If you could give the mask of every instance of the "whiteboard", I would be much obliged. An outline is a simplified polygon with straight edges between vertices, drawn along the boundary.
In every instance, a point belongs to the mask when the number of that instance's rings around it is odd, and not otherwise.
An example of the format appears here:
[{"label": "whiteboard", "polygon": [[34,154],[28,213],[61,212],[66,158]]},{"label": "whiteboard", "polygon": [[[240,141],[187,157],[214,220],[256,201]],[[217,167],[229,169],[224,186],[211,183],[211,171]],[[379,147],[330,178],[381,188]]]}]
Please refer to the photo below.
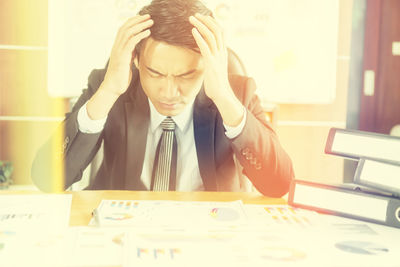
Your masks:
[{"label": "whiteboard", "polygon": [[[206,5],[211,9],[225,31],[228,44],[242,59],[250,76],[255,78],[258,88],[258,94],[269,102],[284,103],[323,104],[330,103],[335,99],[336,81],[339,7],[338,0],[245,0],[205,0]],[[50,95],[69,97],[79,95],[87,85],[87,77],[93,68],[103,68],[109,57],[114,38],[119,27],[127,18],[136,14],[144,4],[148,4],[150,0],[49,0],[48,88]]]},{"label": "whiteboard", "polygon": [[124,0],[48,0],[48,91],[51,96],[58,97],[72,97],[79,96],[84,88],[87,88],[87,80],[91,70],[104,68],[106,63],[109,58],[115,37],[119,28],[128,18],[137,14],[141,7],[150,1],[142,0],[138,1]]}]

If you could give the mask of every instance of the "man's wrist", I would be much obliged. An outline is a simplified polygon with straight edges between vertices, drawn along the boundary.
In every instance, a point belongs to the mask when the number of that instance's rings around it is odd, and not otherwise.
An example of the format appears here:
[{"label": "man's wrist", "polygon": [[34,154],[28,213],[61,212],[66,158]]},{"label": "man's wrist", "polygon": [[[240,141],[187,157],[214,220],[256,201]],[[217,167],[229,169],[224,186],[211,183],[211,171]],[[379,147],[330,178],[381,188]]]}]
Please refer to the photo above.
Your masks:
[{"label": "man's wrist", "polygon": [[239,136],[242,132],[246,123],[247,117],[247,111],[245,107],[243,106],[242,106],[244,114],[244,115],[241,121],[238,126],[234,127],[229,126],[224,123],[223,124],[225,129],[225,133],[226,135],[229,139],[233,139]]},{"label": "man's wrist", "polygon": [[80,109],[78,112],[77,121],[78,121],[78,125],[80,132],[92,134],[101,132],[103,130],[107,117],[104,118],[99,120],[93,120],[88,116],[87,109],[87,103],[85,103]]},{"label": "man's wrist", "polygon": [[97,120],[105,118],[108,114],[114,104],[117,100],[119,96],[119,95],[109,90],[102,84],[97,91],[90,99],[87,104],[87,112],[89,117],[93,120]]},{"label": "man's wrist", "polygon": [[245,110],[243,105],[242,104],[236,97],[232,91],[228,96],[222,97],[216,100],[214,100],[214,102],[218,109],[222,117],[224,124],[231,127],[235,127],[239,125],[242,121],[244,117]]}]

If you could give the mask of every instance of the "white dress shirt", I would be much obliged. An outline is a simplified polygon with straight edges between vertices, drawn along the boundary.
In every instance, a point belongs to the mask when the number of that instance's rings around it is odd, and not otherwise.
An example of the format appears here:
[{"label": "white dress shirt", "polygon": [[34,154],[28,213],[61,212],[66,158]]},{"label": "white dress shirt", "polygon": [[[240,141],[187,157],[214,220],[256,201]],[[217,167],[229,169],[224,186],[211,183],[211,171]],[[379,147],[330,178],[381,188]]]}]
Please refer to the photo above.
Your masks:
[{"label": "white dress shirt", "polygon": [[[205,189],[200,174],[198,163],[197,154],[194,136],[193,113],[193,102],[178,115],[172,117],[177,126],[175,131],[177,142],[177,164],[176,187],[176,191],[201,191]],[[155,154],[158,143],[162,133],[161,123],[166,117],[158,112],[150,100],[148,100],[150,109],[150,122],[147,136],[145,156],[141,176],[141,180],[146,187],[150,189],[151,180]],[[84,133],[97,133],[103,130],[107,117],[99,120],[93,120],[88,117],[86,104],[79,109],[77,121],[78,119],[79,130]],[[240,124],[236,127],[230,127],[224,124],[226,131],[225,133],[228,138],[233,139],[241,133],[245,124],[246,118],[246,110],[244,106],[244,116]]]}]

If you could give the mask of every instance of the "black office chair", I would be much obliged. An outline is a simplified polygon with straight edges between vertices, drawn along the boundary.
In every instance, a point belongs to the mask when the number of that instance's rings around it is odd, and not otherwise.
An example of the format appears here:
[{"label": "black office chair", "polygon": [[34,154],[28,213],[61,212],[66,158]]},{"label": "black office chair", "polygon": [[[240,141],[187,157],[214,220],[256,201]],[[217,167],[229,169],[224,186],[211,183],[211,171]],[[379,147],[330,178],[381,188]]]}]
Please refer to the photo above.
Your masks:
[{"label": "black office chair", "polygon": [[235,74],[245,76],[247,76],[247,72],[245,67],[243,63],[239,57],[232,49],[228,48],[227,47],[228,53],[228,73],[231,74]]}]

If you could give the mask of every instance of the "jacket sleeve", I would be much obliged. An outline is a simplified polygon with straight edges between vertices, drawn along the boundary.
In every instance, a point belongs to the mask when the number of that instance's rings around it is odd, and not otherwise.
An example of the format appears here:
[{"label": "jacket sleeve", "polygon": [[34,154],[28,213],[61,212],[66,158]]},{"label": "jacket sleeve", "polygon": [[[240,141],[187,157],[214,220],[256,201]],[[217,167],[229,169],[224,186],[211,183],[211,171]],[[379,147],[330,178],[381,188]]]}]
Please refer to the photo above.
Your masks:
[{"label": "jacket sleeve", "polygon": [[[88,81],[88,88],[84,90],[70,113],[67,113],[65,119],[57,128],[49,139],[38,151],[33,162],[31,172],[32,180],[41,191],[50,192],[60,183],[60,178],[65,189],[82,178],[82,174],[85,169],[92,160],[101,145],[102,137],[102,132],[94,134],[88,134],[80,132],[78,127],[77,116],[79,110],[90,98],[96,91],[104,79],[105,70],[93,70],[90,75]],[[62,164],[55,164],[60,161]]]},{"label": "jacket sleeve", "polygon": [[242,79],[236,79],[235,84],[237,89],[234,90],[237,96],[242,102],[246,108],[247,114],[245,125],[241,133],[237,137],[232,140],[232,146],[236,157],[243,168],[243,174],[247,176],[259,192],[270,197],[280,197],[288,192],[291,180],[295,178],[291,160],[282,147],[275,132],[267,121],[265,113],[261,106],[259,98],[255,94],[256,86],[253,79],[240,77]]}]

